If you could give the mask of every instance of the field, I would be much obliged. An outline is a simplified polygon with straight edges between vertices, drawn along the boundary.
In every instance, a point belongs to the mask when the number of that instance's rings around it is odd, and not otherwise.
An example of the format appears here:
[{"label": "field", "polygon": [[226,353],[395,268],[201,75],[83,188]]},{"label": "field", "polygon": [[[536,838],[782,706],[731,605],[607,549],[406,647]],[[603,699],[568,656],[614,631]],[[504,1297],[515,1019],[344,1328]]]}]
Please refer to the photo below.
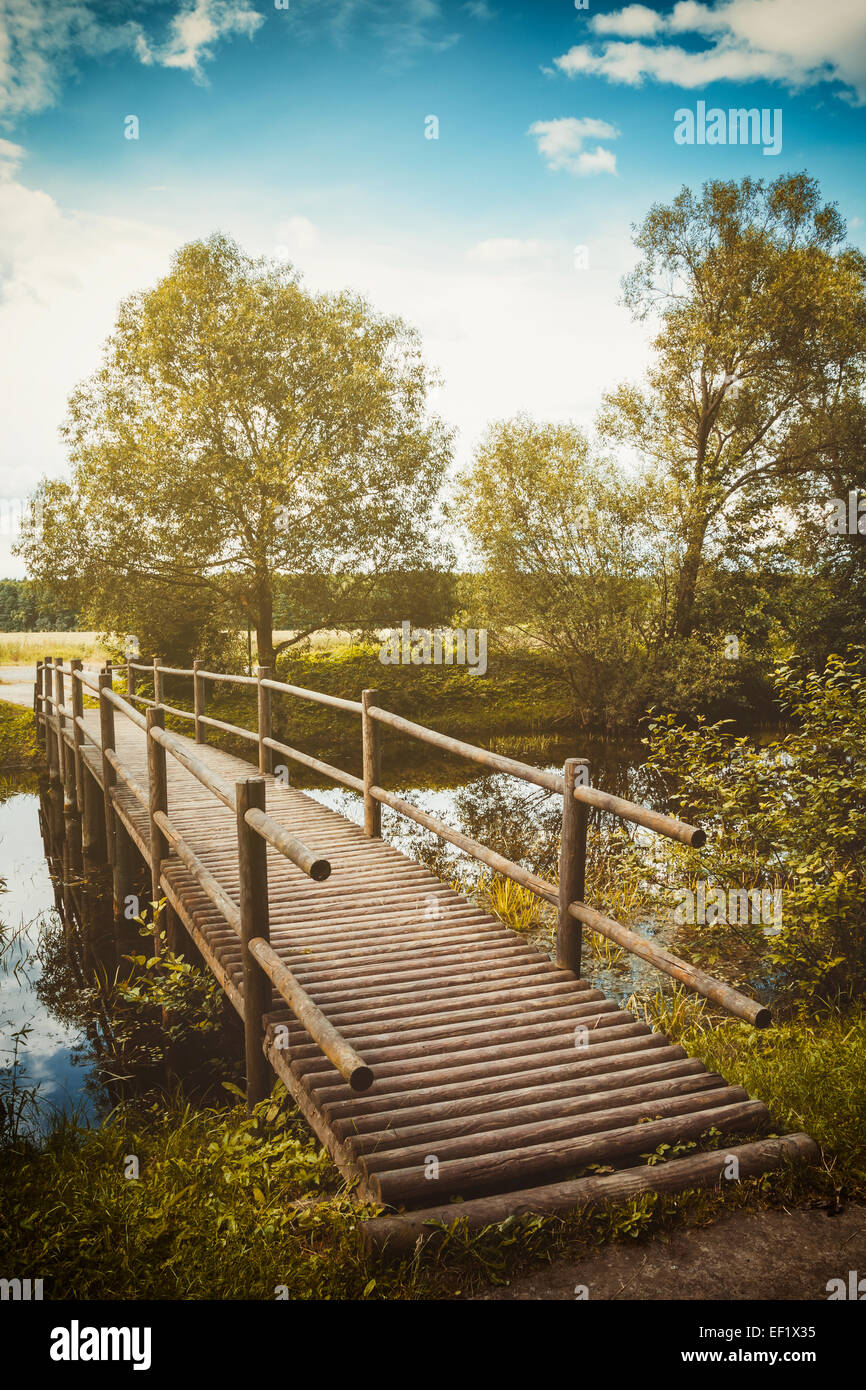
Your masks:
[{"label": "field", "polygon": [[0,665],[31,665],[44,656],[58,656],[65,659],[79,658],[100,661],[107,659],[109,654],[101,641],[101,634],[94,632],[0,632]]}]

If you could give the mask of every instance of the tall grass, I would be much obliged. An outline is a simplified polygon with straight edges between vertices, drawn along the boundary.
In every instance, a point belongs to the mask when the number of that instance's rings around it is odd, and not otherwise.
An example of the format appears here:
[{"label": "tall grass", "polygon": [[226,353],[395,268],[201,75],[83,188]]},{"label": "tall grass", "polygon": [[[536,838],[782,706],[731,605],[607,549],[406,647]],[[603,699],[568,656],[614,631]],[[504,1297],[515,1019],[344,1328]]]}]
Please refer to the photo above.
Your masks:
[{"label": "tall grass", "polygon": [[99,632],[0,632],[0,665],[33,664],[44,656],[57,656],[65,659],[80,658],[84,660],[104,661],[111,655],[101,642]]}]

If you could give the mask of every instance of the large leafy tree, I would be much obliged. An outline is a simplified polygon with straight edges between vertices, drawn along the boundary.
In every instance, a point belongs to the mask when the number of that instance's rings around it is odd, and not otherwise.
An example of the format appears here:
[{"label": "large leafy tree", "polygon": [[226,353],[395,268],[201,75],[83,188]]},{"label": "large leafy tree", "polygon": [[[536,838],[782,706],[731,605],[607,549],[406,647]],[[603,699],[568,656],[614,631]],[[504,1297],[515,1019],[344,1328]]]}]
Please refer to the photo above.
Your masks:
[{"label": "large leafy tree", "polygon": [[434,566],[446,558],[434,522],[437,496],[450,455],[450,434],[427,409],[432,378],[413,332],[401,320],[378,314],[358,295],[306,293],[291,267],[251,258],[222,234],[181,247],[167,276],[152,289],[123,301],[101,368],[72,395],[64,431],[73,463],[71,480],[43,483],[21,545],[31,574],[76,595],[93,622],[120,631],[133,626],[137,614],[208,613],[236,623],[245,616],[255,631],[260,663],[274,663],[273,597],[279,575],[326,578],[331,611],[317,615],[316,626],[338,626],[345,611],[363,616],[374,602],[379,575]]},{"label": "large leafy tree", "polygon": [[624,385],[609,396],[602,417],[602,429],[656,467],[667,488],[677,555],[677,578],[669,631],[683,639],[694,630],[703,567],[710,549],[737,540],[741,554],[757,535],[766,535],[772,514],[795,479],[851,472],[856,457],[854,419],[861,420],[866,348],[866,257],[844,244],[845,227],[834,206],[822,204],[818,184],[803,173],[773,181],[708,182],[698,195],[685,187],[670,205],[653,205],[635,236],[643,258],[624,283],[626,303],[640,319],[656,319],[655,355],[643,389]]},{"label": "large leafy tree", "polygon": [[644,533],[637,525],[644,514],[640,485],[595,452],[585,434],[574,425],[540,423],[523,414],[491,425],[460,481],[458,495],[459,512],[483,568],[478,584],[490,621],[520,634],[532,645],[547,651],[571,687],[576,712],[585,720],[605,720],[620,706],[623,688],[634,678],[636,660],[653,638],[646,625],[650,591]]}]

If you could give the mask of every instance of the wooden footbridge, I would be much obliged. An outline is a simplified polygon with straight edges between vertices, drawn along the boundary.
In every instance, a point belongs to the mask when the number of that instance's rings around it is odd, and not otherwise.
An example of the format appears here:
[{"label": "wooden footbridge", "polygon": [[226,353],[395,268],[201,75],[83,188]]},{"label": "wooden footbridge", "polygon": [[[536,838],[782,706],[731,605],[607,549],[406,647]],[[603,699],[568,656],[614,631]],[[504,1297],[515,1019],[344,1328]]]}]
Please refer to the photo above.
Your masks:
[{"label": "wooden footbridge", "polygon": [[[389,1210],[362,1225],[368,1248],[400,1254],[459,1219],[475,1230],[517,1212],[561,1213],[579,1205],[717,1183],[737,1164],[740,1178],[818,1155],[805,1133],[766,1138],[650,1165],[639,1162],[661,1145],[698,1139],[712,1129],[724,1135],[761,1133],[769,1124],[767,1109],[606,997],[581,975],[581,933],[584,926],[618,943],[757,1028],[770,1024],[769,1010],[583,903],[587,818],[593,807],[695,847],[705,842],[703,831],[587,786],[584,760],[570,758],[559,775],[453,739],[386,711],[368,689],[357,702],[275,681],[263,667],[250,677],[135,663],[95,673],[47,657],[37,668],[35,710],[44,737],[49,774],[68,815],[80,817],[84,861],[111,863],[117,915],[135,881],[137,854],[149,865],[154,901],[165,900],[165,940],[180,951],[187,933],[244,1021],[248,1106],[268,1095],[276,1072],[358,1196]],[[386,729],[563,795],[560,883],[554,886],[381,787],[380,738]],[[559,916],[555,961],[381,838],[381,806],[385,804],[554,904]],[[274,695],[326,704],[360,720],[364,773],[360,779],[272,737]],[[285,769],[294,760],[363,796],[363,828],[286,783]],[[206,690],[217,681],[255,687],[258,728],[247,730],[206,714]],[[259,775],[245,761],[206,743],[211,728],[256,745]],[[164,702],[164,677],[192,679],[192,710]],[[166,713],[193,724],[193,739],[165,730]],[[145,671],[153,695],[137,693]]]}]

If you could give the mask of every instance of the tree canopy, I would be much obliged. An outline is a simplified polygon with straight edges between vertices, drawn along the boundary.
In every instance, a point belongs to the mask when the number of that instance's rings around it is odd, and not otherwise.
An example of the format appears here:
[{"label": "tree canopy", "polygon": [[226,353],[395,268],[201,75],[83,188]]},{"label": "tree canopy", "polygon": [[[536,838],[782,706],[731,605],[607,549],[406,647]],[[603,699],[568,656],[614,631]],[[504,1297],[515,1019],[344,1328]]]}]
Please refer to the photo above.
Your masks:
[{"label": "tree canopy", "polygon": [[446,565],[450,555],[435,524],[436,499],[450,456],[450,433],[428,409],[428,394],[435,379],[423,360],[416,334],[399,319],[378,314],[359,295],[307,293],[291,267],[248,256],[223,234],[182,246],[164,280],[123,302],[100,368],[74,392],[64,430],[73,466],[71,480],[43,482],[21,544],[30,573],[73,595],[91,622],[111,630],[189,628],[208,618],[232,626],[246,618],[255,630],[261,664],[273,664],[273,604],[277,575],[301,576],[329,594],[332,606],[314,625],[337,626],[346,608],[361,616],[374,614],[378,576]]},{"label": "tree canopy", "polygon": [[756,521],[760,530],[792,480],[853,465],[864,418],[863,388],[866,377],[866,257],[844,243],[845,227],[834,205],[822,204],[818,182],[801,173],[774,180],[711,181],[697,194],[684,187],[670,205],[653,205],[635,236],[642,258],[625,283],[625,302],[638,317],[660,321],[645,387],[622,386],[609,395],[600,425],[611,442],[628,445],[663,477],[679,555],[676,595],[671,626],[677,637],[687,637],[694,627],[699,581],[708,543],[734,533],[742,556]]}]

